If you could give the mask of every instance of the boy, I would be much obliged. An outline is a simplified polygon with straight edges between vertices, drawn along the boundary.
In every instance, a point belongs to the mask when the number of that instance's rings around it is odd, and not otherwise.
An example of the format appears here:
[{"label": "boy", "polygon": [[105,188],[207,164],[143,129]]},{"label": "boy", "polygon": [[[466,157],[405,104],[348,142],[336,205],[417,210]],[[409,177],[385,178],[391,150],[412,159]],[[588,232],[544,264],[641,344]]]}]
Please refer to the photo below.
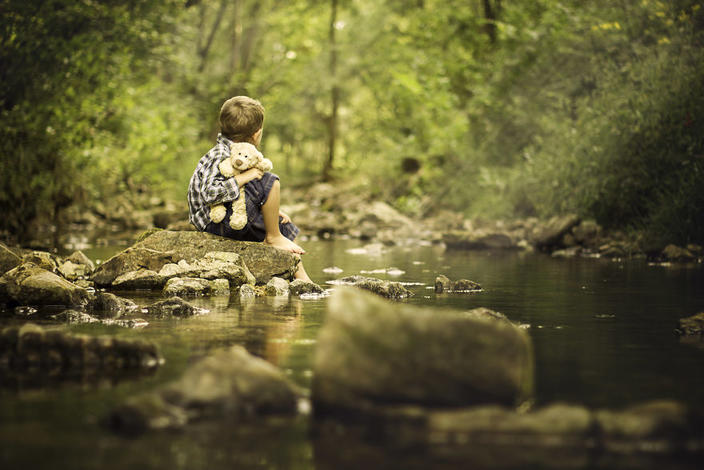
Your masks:
[{"label": "boy", "polygon": [[[236,96],[226,101],[221,108],[219,119],[221,130],[214,147],[201,158],[189,183],[188,198],[191,223],[199,230],[242,241],[259,241],[296,254],[305,254],[304,250],[293,241],[300,231],[280,209],[280,183],[277,175],[254,168],[229,178],[224,177],[218,170],[219,163],[230,156],[230,142],[248,142],[259,147],[263,130],[264,108],[257,100],[244,96]],[[247,224],[242,230],[233,230],[228,223],[232,213],[232,201],[240,197],[240,190],[245,183],[247,216],[248,220]],[[216,203],[225,203],[227,213],[223,221],[217,224],[211,221],[209,214],[210,206]],[[311,281],[300,262],[299,268],[295,275],[297,279]]]}]

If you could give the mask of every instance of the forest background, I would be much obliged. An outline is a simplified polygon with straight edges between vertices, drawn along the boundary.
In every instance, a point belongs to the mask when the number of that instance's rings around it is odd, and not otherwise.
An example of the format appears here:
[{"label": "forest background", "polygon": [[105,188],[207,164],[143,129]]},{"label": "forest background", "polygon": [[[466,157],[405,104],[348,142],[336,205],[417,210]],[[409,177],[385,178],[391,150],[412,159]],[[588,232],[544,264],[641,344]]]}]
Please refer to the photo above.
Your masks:
[{"label": "forest background", "polygon": [[185,202],[186,186],[198,159],[214,144],[219,106],[229,97],[243,93],[258,99],[267,107],[263,149],[288,185],[309,186],[318,181],[344,182],[413,216],[425,217],[443,208],[494,220],[574,212],[610,228],[640,233],[654,243],[703,243],[704,237],[704,9],[701,1],[607,0],[129,0],[0,0],[0,236],[26,242],[40,226],[58,227],[65,219],[126,195],[159,195]]}]

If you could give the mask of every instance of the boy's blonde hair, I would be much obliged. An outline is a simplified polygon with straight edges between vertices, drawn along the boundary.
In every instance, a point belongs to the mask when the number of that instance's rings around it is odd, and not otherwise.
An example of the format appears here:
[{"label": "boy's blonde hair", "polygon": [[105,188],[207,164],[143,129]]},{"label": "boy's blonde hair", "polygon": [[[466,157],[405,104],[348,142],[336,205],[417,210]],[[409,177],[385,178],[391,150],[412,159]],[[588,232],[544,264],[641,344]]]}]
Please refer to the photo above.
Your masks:
[{"label": "boy's blonde hair", "polygon": [[223,135],[234,142],[250,142],[253,135],[262,128],[264,117],[264,108],[259,101],[245,96],[236,96],[227,100],[222,106],[219,117],[221,132]]}]

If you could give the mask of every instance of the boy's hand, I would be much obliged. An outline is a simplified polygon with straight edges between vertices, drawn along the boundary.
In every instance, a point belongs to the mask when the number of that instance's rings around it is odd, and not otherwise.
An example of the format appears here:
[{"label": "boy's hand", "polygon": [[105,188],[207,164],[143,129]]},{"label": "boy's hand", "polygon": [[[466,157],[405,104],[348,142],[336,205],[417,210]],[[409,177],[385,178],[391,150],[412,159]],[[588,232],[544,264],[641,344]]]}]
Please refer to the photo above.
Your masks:
[{"label": "boy's hand", "polygon": [[262,179],[264,172],[257,168],[251,168],[238,175],[235,175],[236,183],[237,181],[238,186],[242,186],[244,184],[255,179]]},{"label": "boy's hand", "polygon": [[289,216],[285,213],[281,211],[279,211],[279,215],[281,219],[280,222],[280,223],[285,224],[291,222],[291,220]]}]

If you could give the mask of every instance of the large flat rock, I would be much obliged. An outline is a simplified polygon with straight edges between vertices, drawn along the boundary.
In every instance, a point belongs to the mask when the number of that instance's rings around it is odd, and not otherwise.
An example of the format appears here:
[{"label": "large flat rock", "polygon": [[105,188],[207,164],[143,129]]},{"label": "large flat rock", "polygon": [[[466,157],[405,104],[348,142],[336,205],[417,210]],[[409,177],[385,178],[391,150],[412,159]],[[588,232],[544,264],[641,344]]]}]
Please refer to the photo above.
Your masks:
[{"label": "large flat rock", "polygon": [[174,231],[162,230],[154,233],[146,238],[114,256],[99,266],[92,276],[92,280],[99,286],[110,286],[118,276],[142,269],[158,272],[164,265],[184,260],[189,263],[203,259],[208,252],[232,252],[240,255],[259,284],[265,283],[274,276],[292,279],[300,259],[292,254],[258,242],[244,242],[232,240],[207,233],[190,231]]}]

